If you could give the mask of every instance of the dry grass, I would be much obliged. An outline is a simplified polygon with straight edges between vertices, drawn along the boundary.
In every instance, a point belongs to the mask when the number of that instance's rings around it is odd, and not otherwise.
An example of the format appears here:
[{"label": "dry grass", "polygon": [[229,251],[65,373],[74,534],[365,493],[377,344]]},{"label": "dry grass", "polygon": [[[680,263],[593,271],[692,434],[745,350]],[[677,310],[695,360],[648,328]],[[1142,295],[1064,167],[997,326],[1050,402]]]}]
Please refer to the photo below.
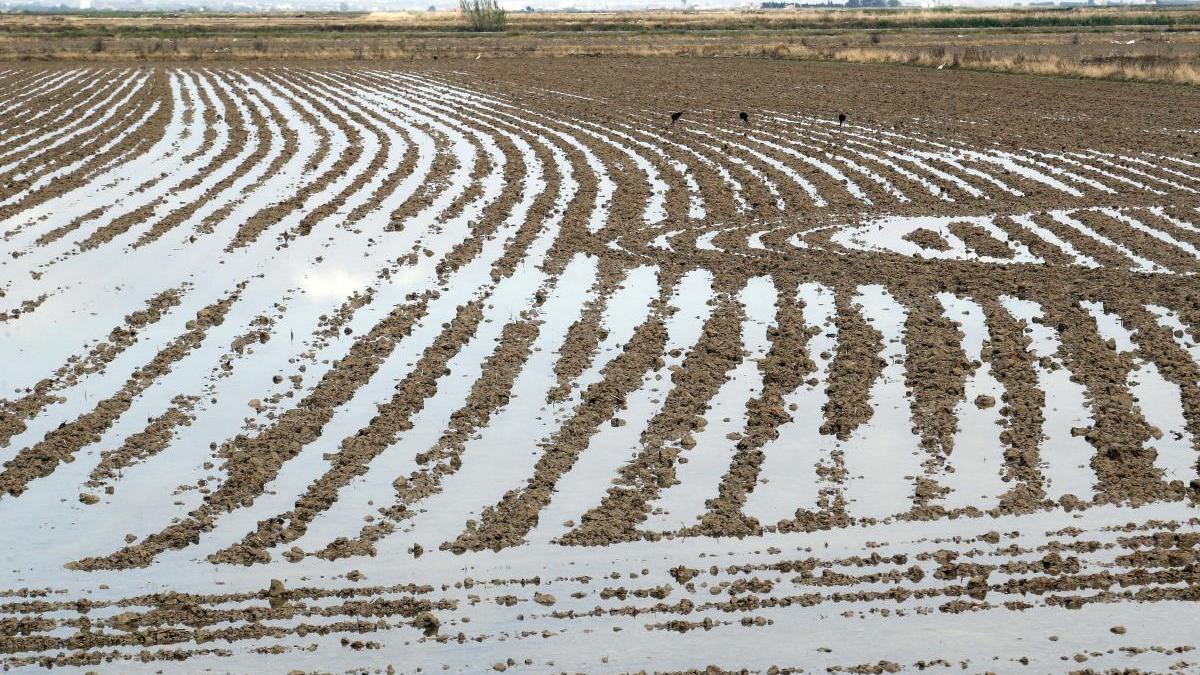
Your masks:
[{"label": "dry grass", "polygon": [[1098,7],[1067,10],[834,10],[548,13],[509,13],[506,30],[494,33],[471,33],[463,16],[455,12],[394,12],[361,14],[181,15],[0,15],[0,60],[75,61],[217,61],[327,59],[349,60],[614,56],[669,57],[749,57],[904,64],[913,66],[1200,85],[1200,29],[1200,9]]},{"label": "dry grass", "polygon": [[943,47],[928,47],[904,49],[855,47],[831,51],[824,55],[827,59],[858,63],[893,63],[938,68],[960,68],[985,71],[1130,81],[1161,82],[1194,85],[1200,84],[1200,65],[1195,61],[1165,58],[1148,55],[1133,57],[1089,57],[1074,59],[1053,55],[995,54],[981,48],[947,49]]},{"label": "dry grass", "polygon": [[[1069,9],[831,9],[580,12],[509,12],[507,30],[512,33],[573,33],[708,31],[842,30],[969,29],[1004,28],[1038,29],[1139,27],[1178,28],[1200,27],[1200,10],[1189,7],[1080,7]],[[211,13],[152,13],[125,15],[98,13],[68,14],[0,14],[0,34],[29,35],[177,36],[185,32],[195,35],[272,34],[333,32],[345,34],[465,32],[471,27],[459,11],[406,12],[225,14]]]}]

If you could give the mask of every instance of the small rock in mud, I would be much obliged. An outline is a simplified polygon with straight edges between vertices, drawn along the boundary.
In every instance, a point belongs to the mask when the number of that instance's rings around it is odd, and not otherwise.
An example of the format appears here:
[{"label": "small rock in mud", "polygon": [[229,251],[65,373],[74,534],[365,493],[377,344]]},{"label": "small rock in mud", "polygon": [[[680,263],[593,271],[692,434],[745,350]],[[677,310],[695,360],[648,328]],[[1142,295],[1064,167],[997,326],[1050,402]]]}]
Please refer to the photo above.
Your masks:
[{"label": "small rock in mud", "polygon": [[698,574],[698,570],[693,569],[683,566],[679,566],[669,571],[670,575],[680,584],[685,584],[687,583]]},{"label": "small rock in mud", "polygon": [[418,613],[414,620],[414,626],[423,631],[426,636],[431,636],[436,635],[441,622],[429,611]]}]

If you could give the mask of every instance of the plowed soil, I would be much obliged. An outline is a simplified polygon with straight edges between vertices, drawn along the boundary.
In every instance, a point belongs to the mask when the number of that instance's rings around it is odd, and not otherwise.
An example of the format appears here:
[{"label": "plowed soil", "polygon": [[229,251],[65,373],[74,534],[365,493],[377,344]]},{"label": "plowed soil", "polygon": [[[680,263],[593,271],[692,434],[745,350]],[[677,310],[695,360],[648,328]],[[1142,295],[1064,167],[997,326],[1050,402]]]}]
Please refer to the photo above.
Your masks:
[{"label": "plowed soil", "polygon": [[6,669],[129,672],[661,671],[666,672],[1161,672],[1200,669],[1193,628],[1200,617],[1200,474],[1200,94],[1194,88],[873,66],[735,59],[532,59],[301,63],[268,67],[173,64],[109,67],[0,64],[0,563],[0,661]]}]

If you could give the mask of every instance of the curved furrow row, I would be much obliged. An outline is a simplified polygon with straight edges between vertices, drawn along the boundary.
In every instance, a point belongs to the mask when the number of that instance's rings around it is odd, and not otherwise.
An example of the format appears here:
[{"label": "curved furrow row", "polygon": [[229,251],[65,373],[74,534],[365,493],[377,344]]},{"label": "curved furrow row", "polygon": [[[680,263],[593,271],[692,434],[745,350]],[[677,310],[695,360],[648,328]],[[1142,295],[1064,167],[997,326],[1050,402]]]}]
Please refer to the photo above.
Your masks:
[{"label": "curved furrow row", "polygon": [[[155,76],[151,84],[137,96],[112,114],[110,124],[98,133],[89,133],[86,141],[72,147],[70,151],[57,153],[39,176],[14,183],[15,190],[0,202],[0,220],[5,230],[6,242],[15,233],[46,223],[47,217],[76,216],[90,210],[112,185],[112,179],[127,167],[122,162],[140,157],[159,142],[178,102],[170,95],[164,95],[171,87]],[[31,230],[40,234],[40,229]]]},{"label": "curved furrow row", "polygon": [[[103,237],[99,234],[110,228],[122,229],[117,223],[126,223],[125,228],[148,217],[152,205],[164,201],[163,196],[149,203],[148,191],[161,185],[166,172],[156,175],[115,175],[107,185],[110,196],[102,204],[72,218],[73,210],[69,208],[62,209],[55,220],[46,223],[46,229],[28,235],[37,234],[36,241],[27,242],[29,250],[24,253],[41,253],[34,259],[27,259],[26,265],[44,267],[71,254],[76,247],[80,249],[92,248],[112,237]],[[204,146],[197,134],[193,142],[185,144],[175,141],[177,135],[185,139],[189,134],[185,124],[190,118],[196,127],[193,131],[199,132],[201,124],[195,118],[190,104],[196,92],[190,79],[184,78],[185,84],[177,95],[176,115],[166,126],[162,143],[158,144],[159,151],[143,160],[160,169],[177,165],[178,156],[173,150],[197,152]],[[120,182],[128,183],[128,192],[122,193],[113,189]],[[122,214],[119,210],[132,201],[133,209]],[[78,231],[81,239],[64,239]],[[55,249],[48,246],[63,240]],[[89,199],[87,203],[94,204],[95,199]],[[83,198],[75,202],[82,205]],[[206,168],[202,165],[195,168]]]},{"label": "curved furrow row", "polygon": [[[260,521],[258,530],[235,548],[218,553],[216,559],[247,555],[264,547],[293,540],[305,532],[307,523],[323,509],[317,505],[332,503],[331,495],[355,476],[365,471],[368,463],[388,445],[388,439],[404,426],[404,417],[419,411],[424,397],[436,392],[437,382],[447,360],[463,347],[462,341],[473,334],[481,318],[478,306],[479,301],[464,306],[467,314],[460,308],[458,316],[426,351],[422,360],[414,367],[405,383],[399,386],[401,393],[380,408],[380,414],[365,427],[342,443],[342,451],[335,455],[333,468],[308,488],[309,497],[302,497],[292,515],[281,517],[278,521],[289,523],[283,530],[273,527],[274,521]],[[532,218],[537,218],[538,211],[527,208]],[[549,191],[557,192],[559,188],[554,187]]]},{"label": "curved furrow row", "polygon": [[[580,122],[588,128],[600,132],[606,132],[610,137],[644,158],[653,166],[657,177],[666,183],[663,222],[669,224],[683,224],[689,221],[702,221],[706,219],[705,199],[696,180],[690,173],[686,164],[672,157],[655,143],[643,140],[624,131],[593,122]],[[650,181],[652,185],[656,182],[652,175]]]},{"label": "curved furrow row", "polygon": [[[585,156],[596,158],[595,162],[589,160],[588,165],[595,171],[603,165],[601,188],[598,189],[597,200],[608,206],[607,218],[602,221],[595,217],[589,222],[588,231],[597,232],[603,229],[621,230],[628,224],[638,227],[662,222],[666,218],[665,195],[668,188],[650,161],[633,149],[594,129],[580,125],[569,117],[555,116],[524,108],[494,96],[466,90],[435,80],[435,87],[465,94],[475,101],[503,106],[536,128],[547,128],[551,133],[585,152]],[[596,216],[604,216],[602,210]]]},{"label": "curved furrow row", "polygon": [[12,437],[26,430],[25,421],[39,415],[55,398],[55,392],[75,385],[80,379],[90,374],[103,371],[112,360],[136,340],[140,331],[147,326],[155,323],[169,310],[180,303],[179,297],[186,289],[180,288],[165,291],[147,300],[144,308],[131,313],[103,339],[90,346],[83,356],[74,355],[68,358],[65,365],[56,370],[51,377],[44,377],[32,386],[20,390],[24,395],[18,398],[0,400],[0,445],[7,445]]},{"label": "curved furrow row", "polygon": [[792,170],[804,175],[807,181],[814,186],[821,199],[814,204],[819,207],[828,204],[834,208],[847,209],[869,207],[874,203],[858,183],[832,164],[811,153],[800,150],[789,144],[779,142],[779,138],[754,128],[750,128],[736,132],[708,124],[702,124],[720,139],[723,145],[728,145],[735,151],[740,151],[743,147],[756,149],[753,154],[762,153],[787,166]]},{"label": "curved furrow row", "polygon": [[131,77],[122,77],[127,73],[115,72],[115,86],[104,92],[104,96],[92,102],[68,124],[58,126],[46,133],[22,142],[0,154],[0,176],[8,180],[26,180],[36,177],[36,172],[45,167],[46,163],[62,159],[63,153],[51,152],[77,139],[89,139],[92,133],[111,120],[115,112],[134,99],[135,95],[157,77],[157,73],[150,71]]},{"label": "curved furrow row", "polygon": [[[163,163],[172,167],[169,178],[137,186],[138,196],[122,200],[121,208],[130,209],[95,229],[76,244],[78,251],[90,251],[109,244],[120,245],[138,231],[147,226],[154,226],[180,209],[187,208],[192,197],[191,191],[236,151],[232,143],[230,119],[237,120],[238,109],[226,107],[227,101],[217,95],[212,83],[205,78],[198,76],[196,91],[205,103],[203,107],[193,111],[193,126],[184,130],[184,142],[169,156],[163,158]],[[160,194],[157,198],[139,198],[147,192]],[[223,121],[219,126],[211,122],[218,117]]]},{"label": "curved furrow row", "polygon": [[[28,74],[26,78],[14,77],[5,82],[6,90],[11,92],[11,97],[0,111],[1,128],[7,133],[18,127],[26,124],[40,114],[48,113],[55,108],[55,104],[64,102],[61,90],[90,74],[99,75],[99,72],[63,69],[56,72],[50,71]],[[65,102],[70,102],[71,97],[65,97]]]},{"label": "curved furrow row", "polygon": [[[884,152],[890,152],[887,147],[906,148],[917,158],[946,164],[955,170],[982,181],[986,185],[1017,197],[1034,196],[1040,193],[1060,193],[1069,197],[1079,197],[1084,195],[1080,188],[1095,190],[1105,194],[1116,194],[1115,190],[1102,182],[1056,163],[1057,155],[1022,150],[1006,151],[998,148],[976,149],[951,139],[944,142],[932,142],[912,134],[872,130],[884,139],[862,138],[856,142],[884,148]],[[931,171],[933,177],[954,181],[953,176]],[[1005,174],[1002,179],[994,175],[997,170]],[[1075,167],[1090,168],[1077,162]],[[959,188],[966,188],[960,183],[953,183]],[[967,196],[979,196],[972,193]]]},{"label": "curved furrow row", "polygon": [[636,627],[692,646],[733,635],[775,641],[802,616],[822,630],[869,616],[884,632],[899,615],[987,625],[1007,611],[1058,626],[1060,608],[1121,613],[1126,602],[1189,599],[1190,517],[1200,487],[1200,294],[1200,215],[1195,161],[1107,143],[1056,150],[955,135],[922,116],[903,126],[765,110],[740,123],[725,101],[693,106],[668,127],[659,96],[593,97],[472,74],[485,63],[415,69],[349,65],[0,69],[4,97],[0,224],[0,352],[11,355],[0,376],[0,513],[12,589],[0,589],[0,661],[7,666],[129,664],[179,657],[215,669],[301,651],[404,649],[421,668],[449,654],[439,646],[476,641],[475,655],[560,638],[603,646],[596,636]]},{"label": "curved furrow row", "polygon": [[582,516],[578,527],[560,538],[563,543],[593,545],[640,539],[646,535],[637,528],[650,514],[650,504],[662,490],[675,480],[676,460],[696,445],[695,433],[704,428],[704,414],[727,374],[743,360],[738,328],[742,319],[741,307],[727,295],[717,295],[717,305],[703,326],[699,340],[671,374],[673,388],[666,395],[662,408],[652,419],[641,435],[641,446],[636,457],[622,468],[601,503]]},{"label": "curved furrow row", "polygon": [[904,183],[900,179],[906,179],[920,186],[924,192],[940,200],[950,201],[983,197],[983,193],[958,177],[937,168],[912,153],[907,145],[881,138],[871,129],[836,127],[825,121],[811,118],[785,116],[778,118],[794,125],[803,125],[804,131],[802,138],[813,138],[835,146],[842,145],[850,152],[854,153],[856,160],[874,167],[876,172],[886,177],[894,174],[899,177],[896,182]]},{"label": "curved furrow row", "polygon": [[527,208],[528,208],[528,207],[527,206]]},{"label": "curved furrow row", "polygon": [[635,120],[620,124],[621,128],[636,134],[645,142],[658,143],[664,152],[670,155],[676,171],[691,177],[695,185],[694,189],[689,183],[689,190],[696,190],[703,201],[703,214],[700,218],[718,222],[725,222],[740,219],[752,209],[744,194],[744,188],[734,177],[730,170],[720,162],[720,156],[710,151],[701,150],[697,144],[688,143],[689,137],[679,136],[668,138],[657,129],[651,129]]},{"label": "curved furrow row", "polygon": [[264,166],[263,161],[275,144],[272,130],[278,122],[268,119],[269,113],[258,98],[243,95],[229,79],[218,73],[206,73],[224,112],[218,119],[222,122],[221,133],[230,139],[211,162],[207,171],[197,173],[180,184],[176,195],[177,203],[167,205],[169,210],[155,218],[139,223],[134,241],[128,245],[132,248],[148,246],[183,224],[196,221],[206,211],[210,212],[230,203],[236,194],[234,186],[258,166]]},{"label": "curved furrow row", "polygon": [[[0,126],[0,133],[4,133],[4,142],[0,144],[0,153],[5,153],[36,134],[45,134],[50,130],[68,123],[73,116],[82,114],[87,105],[102,95],[108,82],[100,77],[100,72],[80,71],[50,92],[30,101],[26,108],[27,114],[19,117],[6,116],[7,125]],[[67,89],[70,95],[62,97],[60,89]]]},{"label": "curved furrow row", "polygon": [[346,169],[361,157],[361,151],[353,147],[350,139],[358,137],[351,134],[349,126],[339,117],[323,114],[323,106],[301,91],[291,81],[269,71],[261,73],[259,82],[271,95],[287,105],[316,137],[314,145],[304,164],[294,177],[286,199],[274,200],[242,222],[227,245],[226,250],[231,251],[262,237],[267,230],[274,228],[287,232],[297,226],[307,213],[325,199],[333,196],[351,180]]},{"label": "curved furrow row", "polygon": [[[409,512],[404,505],[428,498],[437,498],[442,478],[454,476],[465,461],[468,474],[486,471],[493,476],[494,470],[485,467],[490,458],[473,459],[480,449],[466,454],[467,437],[494,415],[511,416],[526,406],[539,404],[542,397],[526,399],[518,396],[509,407],[509,394],[496,394],[516,387],[514,377],[524,383],[528,369],[513,368],[531,348],[535,354],[556,351],[552,344],[540,344],[545,340],[558,339],[568,329],[563,320],[569,315],[552,312],[553,322],[543,323],[541,329],[531,332],[524,322],[508,324],[499,339],[497,350],[479,370],[468,361],[451,370],[483,373],[469,394],[459,388],[462,404],[460,411],[450,415],[450,427],[430,451],[417,455],[418,463],[431,464],[430,468],[418,470],[403,484],[421,486],[407,492],[401,491],[401,505],[379,509],[390,520],[403,521]],[[367,527],[355,540],[338,538],[317,555],[335,558],[374,550],[373,543],[396,527],[386,522],[378,526]],[[549,220],[542,224],[538,239],[529,250],[536,269],[542,267],[540,259],[558,238],[556,227],[576,195],[572,179],[572,188],[562,195]],[[534,306],[579,301],[575,297],[590,284],[577,279],[564,289],[548,280],[549,287],[538,290],[531,299]],[[514,292],[530,293],[531,289],[525,273],[508,277],[514,270],[510,267],[492,295],[493,304]],[[479,359],[481,347],[491,342],[488,336],[502,324],[489,319],[483,323],[496,325],[482,330],[463,350],[464,355],[474,353]],[[550,176],[558,173],[570,179],[565,153],[555,147],[555,169]],[[419,440],[409,441],[408,434],[401,439],[400,447],[416,443],[414,450],[422,449]],[[564,283],[574,276],[569,265],[562,275]],[[531,267],[527,261],[519,269],[526,270]],[[418,521],[418,527],[428,528],[428,524]],[[461,497],[461,492],[453,491],[449,494]],[[411,412],[411,403],[405,403],[407,409]],[[452,522],[454,516],[442,516]],[[439,405],[438,410],[449,410]],[[539,367],[533,373],[543,372]],[[431,431],[437,426],[425,427]],[[439,386],[435,393],[443,391]],[[532,344],[526,341],[536,339]]]},{"label": "curved furrow row", "polygon": [[[539,522],[541,508],[555,510],[549,502],[559,482],[575,465],[605,421],[617,428],[619,420],[613,417],[620,408],[632,406],[631,392],[640,384],[644,387],[656,368],[661,378],[666,337],[661,314],[652,308],[649,317],[639,324],[636,317],[619,322],[610,315],[604,323],[614,328],[597,350],[598,357],[578,379],[579,391],[571,393],[559,408],[565,416],[537,442],[541,455],[528,467],[533,476],[522,486],[520,478],[501,484],[501,488],[512,486],[492,503],[481,502],[478,520],[471,519],[458,537],[440,546],[458,553],[485,548],[498,550],[521,543]],[[404,495],[419,484],[410,479],[396,483]],[[594,474],[578,469],[572,474],[594,483]],[[563,490],[574,498],[580,498],[576,490]],[[631,273],[630,281],[642,276]],[[598,448],[588,456],[602,453]]]},{"label": "curved furrow row", "polygon": [[756,127],[754,133],[765,136],[775,141],[827,159],[842,165],[851,172],[861,175],[865,180],[865,189],[876,195],[875,202],[885,204],[893,200],[901,205],[910,202],[910,198],[887,178],[871,168],[868,164],[843,155],[837,146],[826,141],[824,145],[820,145],[820,140],[806,137],[798,137],[789,133],[787,127],[776,129],[761,129]]},{"label": "curved furrow row", "polygon": [[124,385],[112,396],[97,403],[93,410],[47,434],[41,441],[22,450],[4,464],[0,476],[0,492],[15,497],[24,492],[30,481],[50,475],[60,463],[74,461],[74,456],[84,445],[98,440],[98,433],[111,426],[129,407],[130,403],[158,378],[169,373],[173,364],[192,350],[204,339],[206,329],[212,325],[221,323],[230,306],[237,299],[235,293],[200,310],[188,331],[172,341],[149,361],[134,371]]}]

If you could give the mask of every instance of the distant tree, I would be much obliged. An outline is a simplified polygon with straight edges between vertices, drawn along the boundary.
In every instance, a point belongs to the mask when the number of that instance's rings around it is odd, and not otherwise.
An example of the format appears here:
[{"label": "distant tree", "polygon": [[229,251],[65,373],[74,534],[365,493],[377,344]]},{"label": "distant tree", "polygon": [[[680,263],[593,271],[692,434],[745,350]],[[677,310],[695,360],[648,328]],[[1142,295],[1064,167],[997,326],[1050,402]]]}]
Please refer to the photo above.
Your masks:
[{"label": "distant tree", "polygon": [[887,6],[892,8],[899,7],[901,3],[900,4],[900,0],[887,0]]},{"label": "distant tree", "polygon": [[491,32],[502,31],[505,27],[507,20],[507,11],[500,7],[497,0],[459,0],[460,9],[467,18],[470,29],[479,32]]}]

